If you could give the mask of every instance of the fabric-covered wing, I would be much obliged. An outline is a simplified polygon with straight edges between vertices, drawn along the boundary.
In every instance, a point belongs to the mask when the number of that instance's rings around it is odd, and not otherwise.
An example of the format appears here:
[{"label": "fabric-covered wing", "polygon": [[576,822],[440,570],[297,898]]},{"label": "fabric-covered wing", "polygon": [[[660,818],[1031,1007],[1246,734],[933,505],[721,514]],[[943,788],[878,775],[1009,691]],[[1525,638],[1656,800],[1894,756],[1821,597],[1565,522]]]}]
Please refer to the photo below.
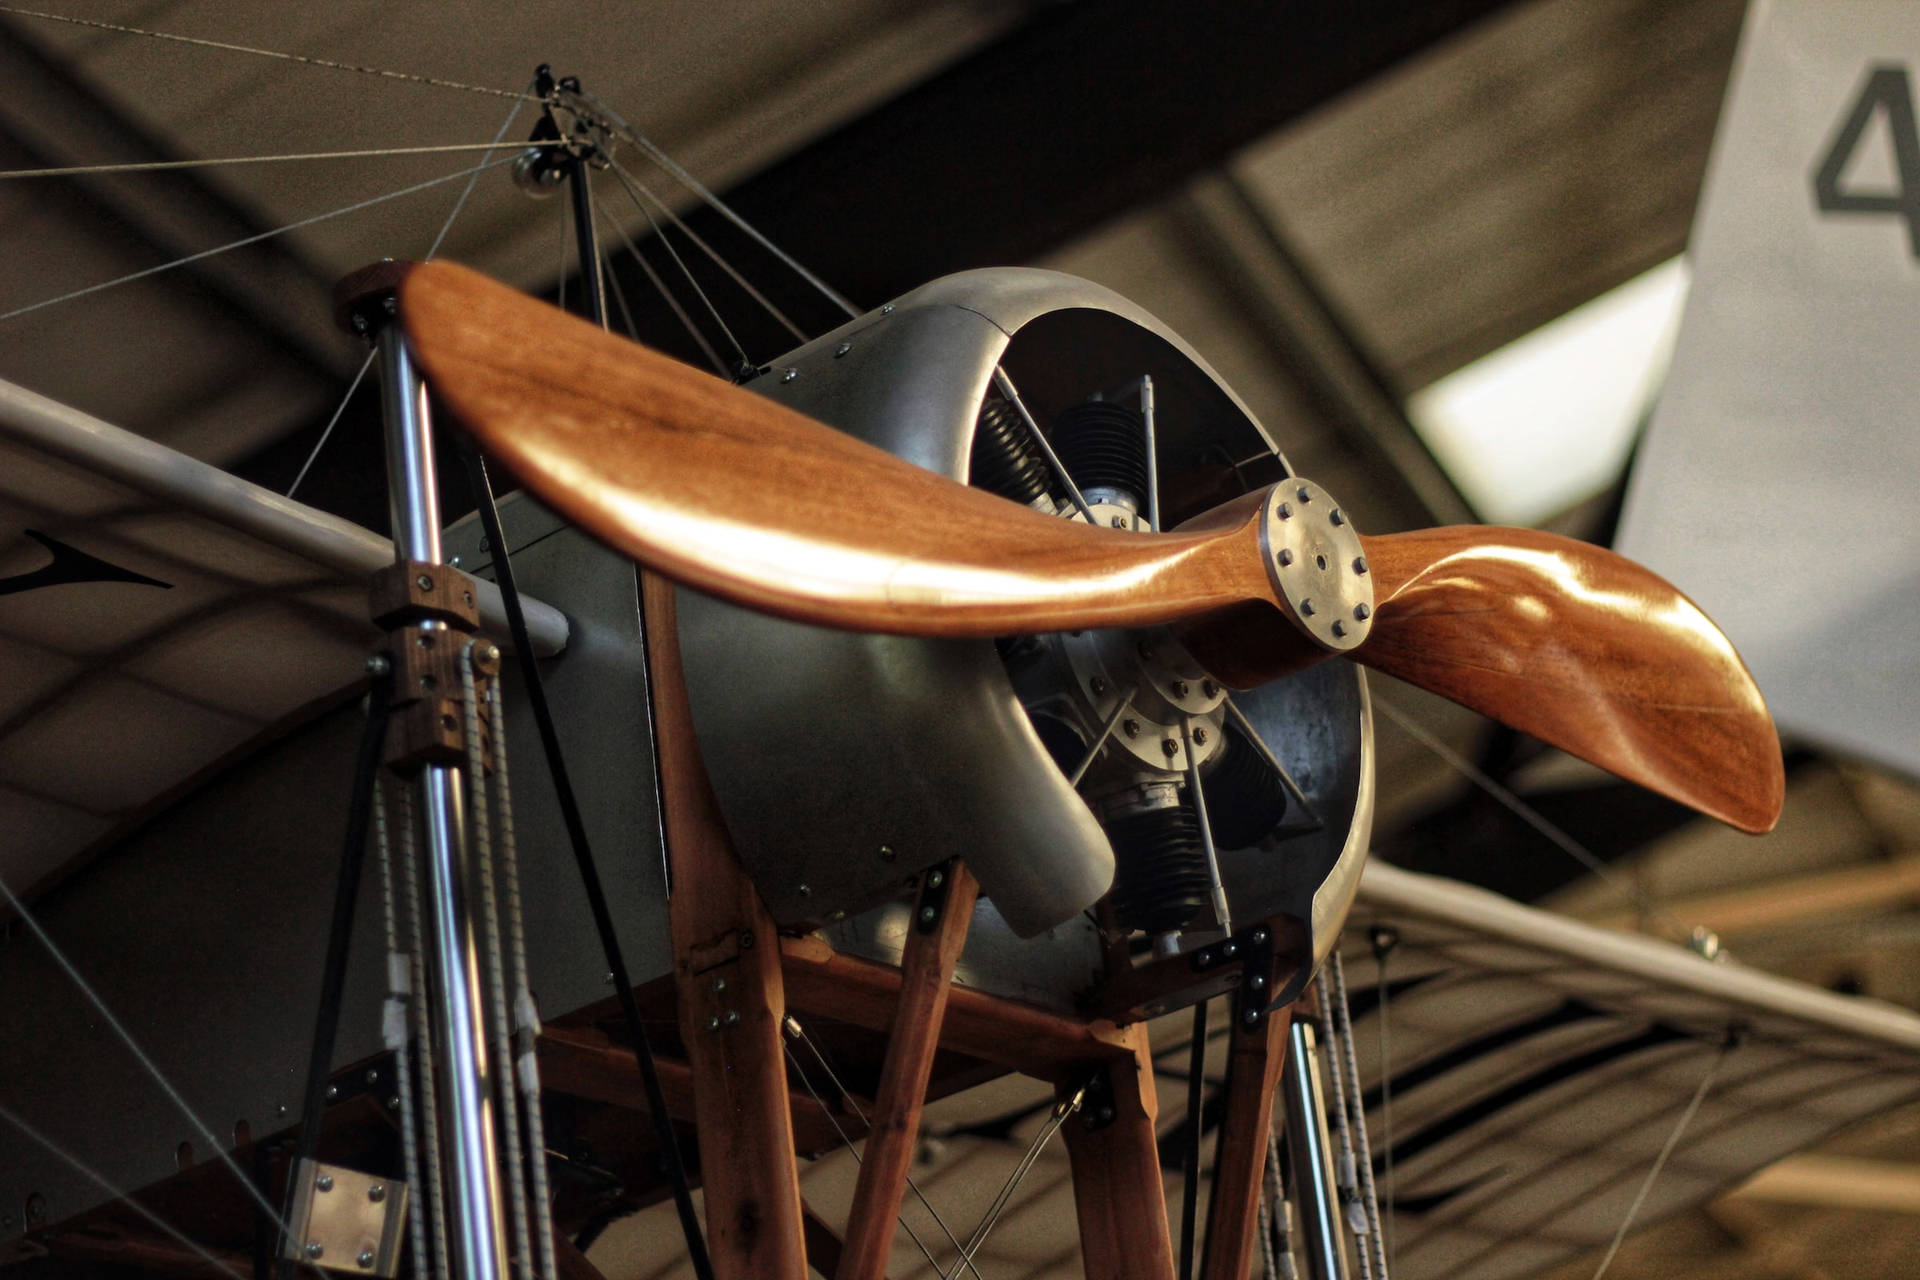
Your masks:
[{"label": "fabric-covered wing", "polygon": [[[0,382],[0,874],[17,894],[47,883],[78,858],[256,742],[347,691],[361,678],[372,630],[366,615],[366,577],[394,554],[388,540],[25,390]],[[536,648],[556,652],[566,641],[565,619],[546,606],[528,602]],[[497,591],[483,582],[482,614],[491,635],[506,636]]]},{"label": "fabric-covered wing", "polygon": [[1378,927],[1397,937],[1385,964],[1392,1113],[1396,1280],[1493,1280],[1530,1275],[1608,1243],[1684,1110],[1733,1030],[1738,1038],[1635,1220],[1636,1229],[1704,1202],[1774,1161],[1888,1107],[1920,1096],[1920,1016],[1875,1001],[1847,998],[1701,957],[1678,946],[1589,927],[1472,888],[1374,863],[1368,867],[1342,945],[1379,1194],[1387,1212],[1387,1148],[1380,1073],[1380,971],[1371,936]]}]

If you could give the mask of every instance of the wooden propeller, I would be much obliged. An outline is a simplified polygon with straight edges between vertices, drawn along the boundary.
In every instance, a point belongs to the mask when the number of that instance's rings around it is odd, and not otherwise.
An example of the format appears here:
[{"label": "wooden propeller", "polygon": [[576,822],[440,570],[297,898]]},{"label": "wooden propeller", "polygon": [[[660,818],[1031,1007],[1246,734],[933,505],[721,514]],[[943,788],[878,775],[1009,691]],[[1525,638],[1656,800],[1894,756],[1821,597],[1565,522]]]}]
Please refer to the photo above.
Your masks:
[{"label": "wooden propeller", "polygon": [[1764,832],[1776,821],[1784,790],[1778,741],[1760,693],[1727,639],[1677,588],[1605,549],[1530,530],[1459,527],[1360,539],[1376,605],[1365,639],[1344,647],[1315,639],[1276,589],[1263,536],[1266,494],[1248,495],[1165,534],[1126,533],[1053,518],[922,469],[755,395],[609,334],[462,267],[434,262],[405,270],[398,309],[416,358],[447,408],[536,495],[606,542],[675,580],[755,609],[816,625],[892,634],[971,636],[1175,623],[1201,662],[1225,682],[1244,687],[1340,653],[1434,691],[1740,828]]}]

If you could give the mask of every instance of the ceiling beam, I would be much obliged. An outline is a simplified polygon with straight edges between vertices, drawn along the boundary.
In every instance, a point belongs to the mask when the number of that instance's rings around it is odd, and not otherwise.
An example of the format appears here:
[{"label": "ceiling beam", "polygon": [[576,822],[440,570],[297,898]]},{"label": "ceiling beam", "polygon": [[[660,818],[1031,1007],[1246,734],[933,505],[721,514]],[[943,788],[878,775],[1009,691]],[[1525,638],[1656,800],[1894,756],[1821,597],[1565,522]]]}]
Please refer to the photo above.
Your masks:
[{"label": "ceiling beam", "polygon": [[1885,1213],[1920,1214],[1920,1163],[1825,1155],[1810,1153],[1792,1156],[1767,1167],[1728,1194],[1736,1199]]},{"label": "ceiling beam", "polygon": [[[1909,854],[1882,862],[1775,880],[1749,888],[1655,901],[1662,912],[1687,924],[1705,927],[1725,938],[1835,917],[1871,915],[1920,902],[1920,855]],[[1638,914],[1629,912],[1585,917],[1590,923],[1629,931],[1637,927]]]}]

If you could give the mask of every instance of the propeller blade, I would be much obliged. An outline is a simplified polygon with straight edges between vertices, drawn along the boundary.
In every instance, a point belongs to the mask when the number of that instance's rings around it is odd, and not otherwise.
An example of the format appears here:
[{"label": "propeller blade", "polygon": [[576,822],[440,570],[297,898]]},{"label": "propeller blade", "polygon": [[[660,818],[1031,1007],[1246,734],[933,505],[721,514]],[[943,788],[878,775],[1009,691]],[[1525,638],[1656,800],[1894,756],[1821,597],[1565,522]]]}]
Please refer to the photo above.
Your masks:
[{"label": "propeller blade", "polygon": [[1435,692],[1745,831],[1770,831],[1783,803],[1784,775],[1777,735],[1762,696],[1729,640],[1699,608],[1658,575],[1604,548],[1537,531],[1472,525],[1362,538],[1376,588],[1374,627],[1354,657],[1366,665]]},{"label": "propeller blade", "polygon": [[1285,602],[1267,565],[1267,491],[1243,496],[1166,533],[1120,532],[1046,515],[917,467],[756,395],[617,337],[463,267],[435,262],[403,270],[399,312],[414,354],[447,409],[536,495],[614,547],[672,578],[747,607],[810,624],[897,635],[976,636],[1174,623],[1193,654],[1222,682],[1242,688],[1334,656],[1332,650],[1450,698],[1747,831],[1771,829],[1785,788],[1777,739],[1763,701],[1731,644],[1693,604],[1658,576],[1600,548],[1529,530],[1462,527],[1360,539],[1376,600],[1367,637],[1309,638],[1304,600]]},{"label": "propeller blade", "polygon": [[895,634],[972,636],[1156,624],[1269,593],[1257,548],[1257,510],[1236,527],[1144,536],[1058,519],[924,470],[763,398],[618,337],[461,266],[436,262],[408,267],[399,286],[401,316],[414,356],[447,409],[527,488],[612,546],[681,582],[751,608],[817,625]]}]

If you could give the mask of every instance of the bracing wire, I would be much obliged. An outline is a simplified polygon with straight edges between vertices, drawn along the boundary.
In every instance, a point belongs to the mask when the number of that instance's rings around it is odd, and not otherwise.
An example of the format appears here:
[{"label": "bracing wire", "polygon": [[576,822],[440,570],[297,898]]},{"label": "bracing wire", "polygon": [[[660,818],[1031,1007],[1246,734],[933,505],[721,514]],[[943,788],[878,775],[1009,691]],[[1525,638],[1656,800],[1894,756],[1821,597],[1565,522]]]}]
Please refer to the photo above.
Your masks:
[{"label": "bracing wire", "polygon": [[440,144],[329,151],[205,158],[187,158],[159,161],[121,162],[59,167],[43,167],[0,171],[0,180],[111,175],[281,163],[494,151],[500,146],[497,140],[487,143]]},{"label": "bracing wire", "polygon": [[1649,1193],[1687,1128],[1704,1102],[1720,1070],[1738,1043],[1738,1036],[1730,1032],[1722,1043],[1643,1180],[1618,1227],[1595,1273],[1593,1280],[1603,1280]]},{"label": "bracing wire", "polygon": [[427,180],[390,192],[363,200],[173,260],[8,311],[0,314],[3,321],[149,277],[331,219],[353,213],[511,162],[518,157],[509,156]]},{"label": "bracing wire", "polygon": [[[619,221],[606,215],[602,208],[601,220],[612,224],[618,232],[629,254],[704,354],[718,375],[729,378],[732,374],[717,350],[651,264],[640,251]],[[630,337],[637,339],[638,334],[618,283],[618,273],[609,272],[608,277],[627,323]]]},{"label": "bracing wire", "polygon": [[[323,450],[356,392],[371,368],[378,351],[370,349],[285,495],[289,500],[293,497]],[[524,104],[516,100],[497,132],[481,165],[469,174],[467,182],[436,235],[426,254],[426,260],[433,260],[465,206],[491,156],[491,151],[499,147]]]},{"label": "bracing wire", "polygon": [[1684,939],[1691,930],[1660,908],[1639,889],[1617,873],[1581,843],[1543,815],[1538,810],[1447,745],[1403,711],[1374,694],[1371,704],[1456,771],[1596,876],[1626,895],[1647,918],[1661,923]]},{"label": "bracing wire", "polygon": [[491,96],[540,101],[532,95],[419,74],[402,72],[197,37],[0,4],[0,13],[99,30],[289,62],[325,69],[351,72],[374,77]]},{"label": "bracing wire", "polygon": [[854,304],[774,243],[676,162],[661,148],[598,98],[583,92],[579,96],[589,102],[615,126],[619,135],[643,151],[651,161],[750,238],[851,318],[856,318],[862,313]]},{"label": "bracing wire", "polygon": [[[174,1108],[201,1136],[216,1159],[227,1168],[255,1204],[265,1212],[269,1219],[285,1229],[285,1218],[247,1174],[241,1170],[224,1145],[132,1035],[129,1030],[8,885],[4,878],[0,878],[0,894],[19,920],[27,927],[58,967],[90,1003],[106,1025],[158,1085]],[[56,1153],[83,1172],[85,1167],[63,1153]]]},{"label": "bracing wire", "polygon": [[124,1194],[102,1175],[72,1155],[11,1110],[0,1104],[0,1118],[130,1209],[152,1226],[192,1252],[220,1272],[237,1280],[245,1280],[240,1274],[198,1243],[151,1211],[137,1199]]},{"label": "bracing wire", "polygon": [[646,219],[656,239],[670,256],[688,285],[735,353],[740,367],[744,369],[752,364],[744,349],[678,251],[666,236],[660,224],[647,204],[621,170],[616,166],[612,171],[633,204]]},{"label": "bracing wire", "polygon": [[662,199],[616,160],[610,165],[660,212],[667,221],[722,271],[744,292],[786,330],[796,342],[804,342],[809,336],[778,307],[753,285],[721,254],[699,235]]}]

